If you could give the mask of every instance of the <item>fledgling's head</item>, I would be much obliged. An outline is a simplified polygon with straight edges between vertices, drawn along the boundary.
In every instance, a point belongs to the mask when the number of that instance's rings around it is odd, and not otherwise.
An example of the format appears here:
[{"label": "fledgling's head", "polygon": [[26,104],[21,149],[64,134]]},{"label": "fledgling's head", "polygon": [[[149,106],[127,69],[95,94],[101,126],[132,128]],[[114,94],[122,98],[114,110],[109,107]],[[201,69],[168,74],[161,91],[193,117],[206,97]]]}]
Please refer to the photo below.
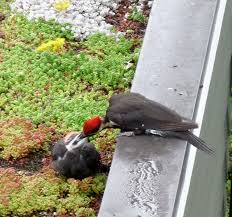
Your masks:
[{"label": "fledgling's head", "polygon": [[97,117],[94,117],[84,122],[83,127],[83,132],[85,136],[88,136],[96,133],[102,129],[103,123],[103,119],[99,116],[95,116]]},{"label": "fledgling's head", "polygon": [[79,134],[81,133],[74,131],[72,132],[67,133],[63,139],[63,140],[65,144],[69,142],[75,137]]}]

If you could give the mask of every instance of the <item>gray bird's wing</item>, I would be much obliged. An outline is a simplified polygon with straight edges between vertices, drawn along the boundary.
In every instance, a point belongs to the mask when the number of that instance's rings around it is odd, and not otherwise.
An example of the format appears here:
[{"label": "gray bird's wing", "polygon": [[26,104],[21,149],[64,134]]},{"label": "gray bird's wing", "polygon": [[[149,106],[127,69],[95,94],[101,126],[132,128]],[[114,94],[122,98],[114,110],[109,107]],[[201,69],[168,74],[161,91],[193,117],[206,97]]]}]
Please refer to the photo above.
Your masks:
[{"label": "gray bird's wing", "polygon": [[85,159],[87,166],[92,169],[98,169],[98,167],[100,163],[100,155],[98,151],[96,150],[95,146],[91,143],[85,143],[81,148],[80,153],[81,151],[81,153]]},{"label": "gray bird's wing", "polygon": [[123,94],[118,94],[111,97],[109,101],[109,106],[106,113],[106,117],[111,121],[115,123],[125,130],[144,129],[168,130],[177,131],[185,131],[191,129],[197,128],[197,124],[190,120],[181,116],[173,110],[172,110],[161,104],[154,101],[148,99],[141,95],[137,93],[121,93]]},{"label": "gray bird's wing", "polygon": [[60,141],[56,142],[52,148],[52,152],[51,150],[53,160],[57,160],[59,156],[60,157],[62,158],[63,157],[67,150],[65,146],[65,144],[63,140],[58,140]]}]

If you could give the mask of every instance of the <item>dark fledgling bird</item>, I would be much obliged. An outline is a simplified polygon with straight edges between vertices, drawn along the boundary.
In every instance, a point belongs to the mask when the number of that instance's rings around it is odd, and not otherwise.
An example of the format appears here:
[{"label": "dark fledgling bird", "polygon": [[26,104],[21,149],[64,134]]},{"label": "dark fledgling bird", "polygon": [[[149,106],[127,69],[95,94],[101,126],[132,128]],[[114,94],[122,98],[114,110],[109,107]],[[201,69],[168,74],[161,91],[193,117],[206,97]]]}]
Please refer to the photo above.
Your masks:
[{"label": "dark fledgling bird", "polygon": [[58,142],[54,144],[52,151],[52,157],[53,161],[52,163],[54,168],[59,174],[64,176],[68,178],[72,178],[81,179],[94,175],[99,169],[101,164],[100,161],[100,155],[95,148],[93,144],[89,143],[87,138],[80,138],[80,134],[74,132],[69,134],[63,139],[59,140]]},{"label": "dark fledgling bird", "polygon": [[164,137],[172,137],[188,141],[190,143],[199,149],[208,153],[214,153],[213,149],[208,145],[204,141],[193,134],[190,130],[197,128],[198,126],[195,122],[180,115],[178,113],[159,103],[148,99],[140,94],[136,93],[120,93],[111,97],[109,101],[109,106],[107,110],[104,118],[98,116],[90,119],[85,122],[83,126],[83,130],[82,135],[87,136],[98,132],[105,128],[120,128],[125,135],[131,135],[127,133],[133,131],[133,135],[144,134],[153,134],[158,135]]}]

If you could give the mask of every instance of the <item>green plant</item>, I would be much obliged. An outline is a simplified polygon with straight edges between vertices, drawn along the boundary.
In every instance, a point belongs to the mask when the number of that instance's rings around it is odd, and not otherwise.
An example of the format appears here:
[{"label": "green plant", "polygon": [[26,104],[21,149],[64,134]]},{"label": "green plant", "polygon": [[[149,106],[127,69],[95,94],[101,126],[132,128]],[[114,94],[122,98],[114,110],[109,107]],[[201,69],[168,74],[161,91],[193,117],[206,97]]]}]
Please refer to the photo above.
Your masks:
[{"label": "green plant", "polygon": [[89,206],[93,197],[100,195],[103,193],[106,180],[106,175],[99,174],[93,178],[89,177],[81,181],[72,179],[65,180],[57,176],[51,168],[45,167],[41,172],[31,176],[19,176],[15,170],[9,169],[1,169],[0,172],[1,179],[0,186],[2,186],[0,190],[0,215],[3,216],[11,215],[24,216],[29,216],[38,211],[56,212],[60,215],[70,213],[75,213],[79,215],[87,216],[88,214],[91,216],[95,216],[95,211]]},{"label": "green plant", "polygon": [[128,17],[129,21],[130,20],[136,21],[142,23],[146,23],[147,21],[147,17],[145,17],[141,11],[140,11],[135,7],[134,7]]},{"label": "green plant", "polygon": [[46,21],[40,18],[41,19],[31,21],[27,20],[24,16],[18,15],[12,15],[7,18],[3,24],[3,28],[5,33],[6,33],[5,46],[7,47],[11,47],[16,45],[14,44],[24,44],[32,48],[38,46],[45,41],[52,40],[58,38],[65,38],[66,40],[73,41],[74,37],[70,30],[69,26],[68,24],[62,25],[59,24],[52,20],[48,21]]},{"label": "green plant", "polygon": [[11,168],[6,169],[0,168],[0,216],[5,216],[9,215],[11,211],[8,208],[10,202],[10,198],[12,194],[16,191],[21,188],[22,183],[20,177],[21,176],[18,176],[15,170]]},{"label": "green plant", "polygon": [[45,42],[40,45],[36,50],[40,52],[46,51],[55,52],[59,52],[64,48],[65,40],[64,38],[56,38],[55,40],[51,40],[45,43]]},{"label": "green plant", "polygon": [[61,11],[65,10],[70,7],[70,3],[69,0],[58,0],[60,1],[56,1],[53,5],[56,10]]},{"label": "green plant", "polygon": [[7,160],[12,159],[16,159],[24,157],[31,153],[39,151],[44,151],[48,149],[48,143],[51,141],[54,130],[43,125],[39,125],[37,129],[31,122],[31,121],[23,119],[15,118],[16,119],[11,119],[0,121],[0,157]]},{"label": "green plant", "polygon": [[101,157],[102,162],[106,165],[108,165],[110,164],[112,160],[116,142],[116,137],[119,133],[119,130],[117,129],[107,129],[109,130],[104,130],[99,133],[99,134],[92,137],[91,139],[94,143],[99,151],[100,151]]},{"label": "green plant", "polygon": [[113,90],[118,88],[122,89],[126,89],[129,85],[134,73],[135,65],[129,69],[126,69],[127,62],[133,62],[137,60],[138,50],[133,52],[133,43],[123,38],[118,42],[112,37],[98,34],[90,37],[87,41],[83,42],[79,45],[82,49],[78,55],[72,49],[59,55],[45,52],[39,53],[28,47],[21,45],[17,45],[9,49],[4,48],[0,49],[3,55],[3,61],[0,65],[0,80],[1,84],[0,93],[2,113],[1,118],[14,117],[18,116],[32,120],[34,124],[44,123],[48,126],[55,124],[63,131],[70,130],[79,130],[82,122],[91,116],[96,115],[104,115],[105,110],[107,105],[107,101]]}]

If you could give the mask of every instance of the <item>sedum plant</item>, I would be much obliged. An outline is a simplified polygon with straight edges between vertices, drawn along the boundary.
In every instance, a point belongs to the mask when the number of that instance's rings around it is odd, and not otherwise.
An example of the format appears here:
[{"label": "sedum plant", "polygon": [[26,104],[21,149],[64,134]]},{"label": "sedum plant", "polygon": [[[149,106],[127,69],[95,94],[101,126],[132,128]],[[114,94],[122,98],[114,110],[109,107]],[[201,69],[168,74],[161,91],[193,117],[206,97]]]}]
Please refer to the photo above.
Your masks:
[{"label": "sedum plant", "polygon": [[130,20],[136,21],[142,23],[146,23],[148,18],[145,16],[144,16],[142,11],[139,11],[135,6],[129,15],[128,18]]},{"label": "sedum plant", "polygon": [[53,5],[54,8],[59,11],[63,11],[69,8],[70,6],[70,1],[68,0],[60,0],[56,1]]},{"label": "sedum plant", "polygon": [[40,52],[46,51],[57,52],[61,51],[63,48],[65,43],[65,39],[63,38],[56,38],[56,39],[48,41],[49,42],[43,43],[36,49],[36,50]]},{"label": "sedum plant", "polygon": [[42,210],[50,216],[54,211],[58,215],[62,216],[63,215],[88,216],[96,217],[95,212],[90,206],[92,201],[103,193],[106,180],[106,176],[102,174],[99,174],[94,177],[89,177],[81,181],[72,179],[65,180],[64,178],[58,177],[52,169],[48,167],[44,167],[42,171],[30,176],[20,176],[13,168],[5,169],[0,169],[0,175],[1,179],[0,186],[0,216],[33,216],[34,213]]},{"label": "sedum plant", "polygon": [[1,121],[0,122],[0,157],[6,160],[10,160],[11,159],[15,160],[26,156],[32,153],[40,151],[44,151],[48,149],[48,145],[51,140],[54,133],[54,129],[47,127],[43,125],[39,125],[37,129],[31,122],[31,121],[19,118]]},{"label": "sedum plant", "polygon": [[[106,36],[101,34],[91,36],[86,42],[70,44],[70,49],[63,53],[58,54],[50,52],[38,52],[25,45],[19,45],[6,49],[4,44],[0,51],[3,56],[3,60],[0,66],[0,80],[1,84],[0,91],[0,106],[2,110],[1,118],[14,117],[21,117],[32,120],[34,124],[44,123],[48,126],[53,125],[59,126],[58,131],[79,130],[83,121],[94,115],[104,115],[108,99],[116,89],[124,90],[128,88],[133,77],[138,54],[137,49],[133,51],[133,42],[122,37],[118,42],[115,38]],[[132,67],[128,69],[127,66],[128,62],[132,62]]]}]

